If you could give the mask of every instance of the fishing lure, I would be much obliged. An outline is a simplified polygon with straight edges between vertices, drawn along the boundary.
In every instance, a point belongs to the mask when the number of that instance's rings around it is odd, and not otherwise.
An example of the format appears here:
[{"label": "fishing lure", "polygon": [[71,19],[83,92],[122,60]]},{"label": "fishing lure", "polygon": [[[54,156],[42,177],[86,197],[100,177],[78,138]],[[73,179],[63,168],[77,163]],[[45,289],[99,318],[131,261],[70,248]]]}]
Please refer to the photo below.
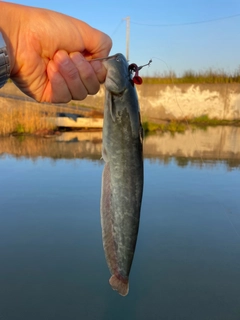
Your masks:
[{"label": "fishing lure", "polygon": [[[129,69],[131,79],[133,83],[134,84],[141,85],[143,81],[141,77],[139,76],[139,72],[143,67],[150,66],[151,62],[152,64],[152,59],[150,59],[148,63],[141,66],[137,66],[137,64],[133,63],[128,66],[128,71]],[[113,58],[117,55],[112,55],[114,56],[110,56],[101,58],[92,59],[91,61],[105,61]]]},{"label": "fishing lure", "polygon": [[133,83],[138,85],[142,84],[142,79],[139,75],[138,73],[142,68],[146,66],[150,66],[150,65],[152,62],[152,60],[148,60],[150,61],[146,64],[139,67],[134,63],[130,64],[128,68],[128,70],[129,70],[131,74],[135,73],[135,74],[131,76],[133,77],[132,78]]}]

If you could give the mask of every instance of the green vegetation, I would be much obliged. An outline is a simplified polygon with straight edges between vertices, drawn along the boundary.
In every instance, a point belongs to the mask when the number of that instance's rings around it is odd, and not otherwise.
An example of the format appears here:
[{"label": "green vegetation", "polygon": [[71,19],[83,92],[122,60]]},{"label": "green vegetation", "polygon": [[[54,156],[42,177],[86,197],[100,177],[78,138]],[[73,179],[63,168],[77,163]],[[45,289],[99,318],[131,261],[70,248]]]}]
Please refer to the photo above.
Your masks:
[{"label": "green vegetation", "polygon": [[240,66],[235,72],[231,74],[226,72],[223,70],[215,70],[211,69],[201,72],[197,72],[192,70],[188,70],[183,73],[179,78],[174,71],[170,71],[167,73],[161,74],[157,74],[153,77],[147,77],[143,78],[143,82],[146,84],[202,84],[206,84],[229,83],[240,83]]},{"label": "green vegetation", "polygon": [[51,130],[55,129],[53,125],[47,121],[47,116],[43,113],[42,113],[40,109],[31,107],[25,107],[17,106],[13,108],[0,107],[0,135],[7,135],[13,133],[18,134],[35,133],[40,131],[44,131]]},{"label": "green vegetation", "polygon": [[144,121],[143,123],[142,121],[142,126],[145,133],[152,132],[156,131],[161,128],[161,125],[159,124],[146,121]]},{"label": "green vegetation", "polygon": [[145,134],[149,134],[157,131],[160,132],[164,133],[164,132],[179,133],[183,133],[187,129],[187,125],[182,122],[178,121],[171,121],[167,123],[158,124],[156,123],[145,121],[142,124]]},{"label": "green vegetation", "polygon": [[238,126],[240,125],[240,121],[238,120],[223,120],[215,118],[209,118],[207,114],[206,114],[198,117],[196,117],[187,121],[190,124],[188,125],[205,126],[209,126],[226,125],[233,125]]},{"label": "green vegetation", "polygon": [[240,120],[221,120],[214,118],[209,118],[208,115],[204,115],[190,119],[186,119],[179,121],[174,120],[164,123],[156,123],[147,121],[143,121],[142,125],[144,130],[145,134],[150,134],[156,132],[156,131],[164,133],[165,132],[169,132],[173,134],[176,133],[182,133],[191,128],[192,129],[197,128],[195,127],[201,128],[205,128],[208,126],[227,125],[231,125],[240,126]]}]

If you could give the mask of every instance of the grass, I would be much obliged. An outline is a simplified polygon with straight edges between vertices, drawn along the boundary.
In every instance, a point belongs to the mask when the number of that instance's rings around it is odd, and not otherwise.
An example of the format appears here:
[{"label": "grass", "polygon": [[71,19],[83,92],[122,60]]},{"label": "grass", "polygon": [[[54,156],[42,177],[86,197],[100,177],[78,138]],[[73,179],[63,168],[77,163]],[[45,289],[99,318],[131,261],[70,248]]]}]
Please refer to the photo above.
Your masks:
[{"label": "grass", "polygon": [[240,120],[230,120],[213,118],[209,118],[207,114],[205,114],[198,117],[193,118],[187,121],[190,125],[203,126],[209,126],[226,125],[234,125],[239,126],[240,124]]},{"label": "grass", "polygon": [[214,118],[209,118],[207,114],[190,119],[180,120],[179,121],[173,120],[169,122],[161,124],[147,121],[147,120],[143,121],[142,125],[145,133],[147,135],[156,132],[156,131],[164,133],[165,132],[169,132],[173,134],[176,133],[181,133],[185,132],[189,128],[193,129],[197,127],[202,128],[209,126],[227,125],[231,125],[240,126],[240,120],[221,120]]},{"label": "grass", "polygon": [[188,70],[183,73],[179,78],[174,71],[170,71],[167,73],[161,74],[157,74],[153,77],[144,77],[142,81],[146,84],[209,84],[232,83],[240,83],[240,66],[236,71],[232,73],[228,73],[223,70],[215,70],[211,69],[204,71],[197,72],[192,70]]},{"label": "grass", "polygon": [[30,134],[45,130],[53,130],[56,128],[47,121],[47,116],[38,108],[22,106],[7,107],[0,105],[0,135],[7,135],[15,133],[16,134]]},{"label": "grass", "polygon": [[160,132],[165,133],[163,132],[178,133],[183,133],[187,129],[187,125],[182,122],[178,121],[171,121],[168,123],[160,124],[147,121],[144,121],[142,124],[145,134],[149,134],[157,131]]}]

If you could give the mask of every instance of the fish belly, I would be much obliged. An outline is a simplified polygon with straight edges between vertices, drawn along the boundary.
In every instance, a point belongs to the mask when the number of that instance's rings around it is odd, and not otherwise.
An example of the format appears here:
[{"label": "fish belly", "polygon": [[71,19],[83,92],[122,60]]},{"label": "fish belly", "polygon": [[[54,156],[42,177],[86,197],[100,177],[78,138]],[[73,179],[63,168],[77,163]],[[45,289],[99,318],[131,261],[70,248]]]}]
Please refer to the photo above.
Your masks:
[{"label": "fish belly", "polygon": [[110,137],[111,141],[105,144],[104,150],[106,163],[103,171],[102,184],[101,207],[101,218],[103,243],[105,254],[109,269],[112,275],[109,281],[113,289],[118,291],[122,296],[127,295],[129,288],[128,279],[133,259],[136,244],[139,225],[140,213],[143,185],[143,167],[141,139],[138,137],[133,138],[128,132],[129,126],[121,126],[117,132],[113,130],[112,135],[108,133]]}]

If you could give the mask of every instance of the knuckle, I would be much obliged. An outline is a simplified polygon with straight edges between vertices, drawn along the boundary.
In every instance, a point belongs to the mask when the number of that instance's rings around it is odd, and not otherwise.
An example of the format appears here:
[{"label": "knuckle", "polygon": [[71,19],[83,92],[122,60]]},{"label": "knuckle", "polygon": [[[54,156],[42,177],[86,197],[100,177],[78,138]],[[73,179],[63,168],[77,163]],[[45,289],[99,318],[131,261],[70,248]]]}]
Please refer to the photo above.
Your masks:
[{"label": "knuckle", "polygon": [[88,67],[84,68],[81,73],[81,77],[83,81],[91,81],[94,76],[94,71],[93,73],[92,67],[91,69],[89,65]]},{"label": "knuckle", "polygon": [[66,72],[66,76],[71,80],[75,80],[79,78],[79,74],[77,69],[73,67],[71,67],[64,72]]}]

